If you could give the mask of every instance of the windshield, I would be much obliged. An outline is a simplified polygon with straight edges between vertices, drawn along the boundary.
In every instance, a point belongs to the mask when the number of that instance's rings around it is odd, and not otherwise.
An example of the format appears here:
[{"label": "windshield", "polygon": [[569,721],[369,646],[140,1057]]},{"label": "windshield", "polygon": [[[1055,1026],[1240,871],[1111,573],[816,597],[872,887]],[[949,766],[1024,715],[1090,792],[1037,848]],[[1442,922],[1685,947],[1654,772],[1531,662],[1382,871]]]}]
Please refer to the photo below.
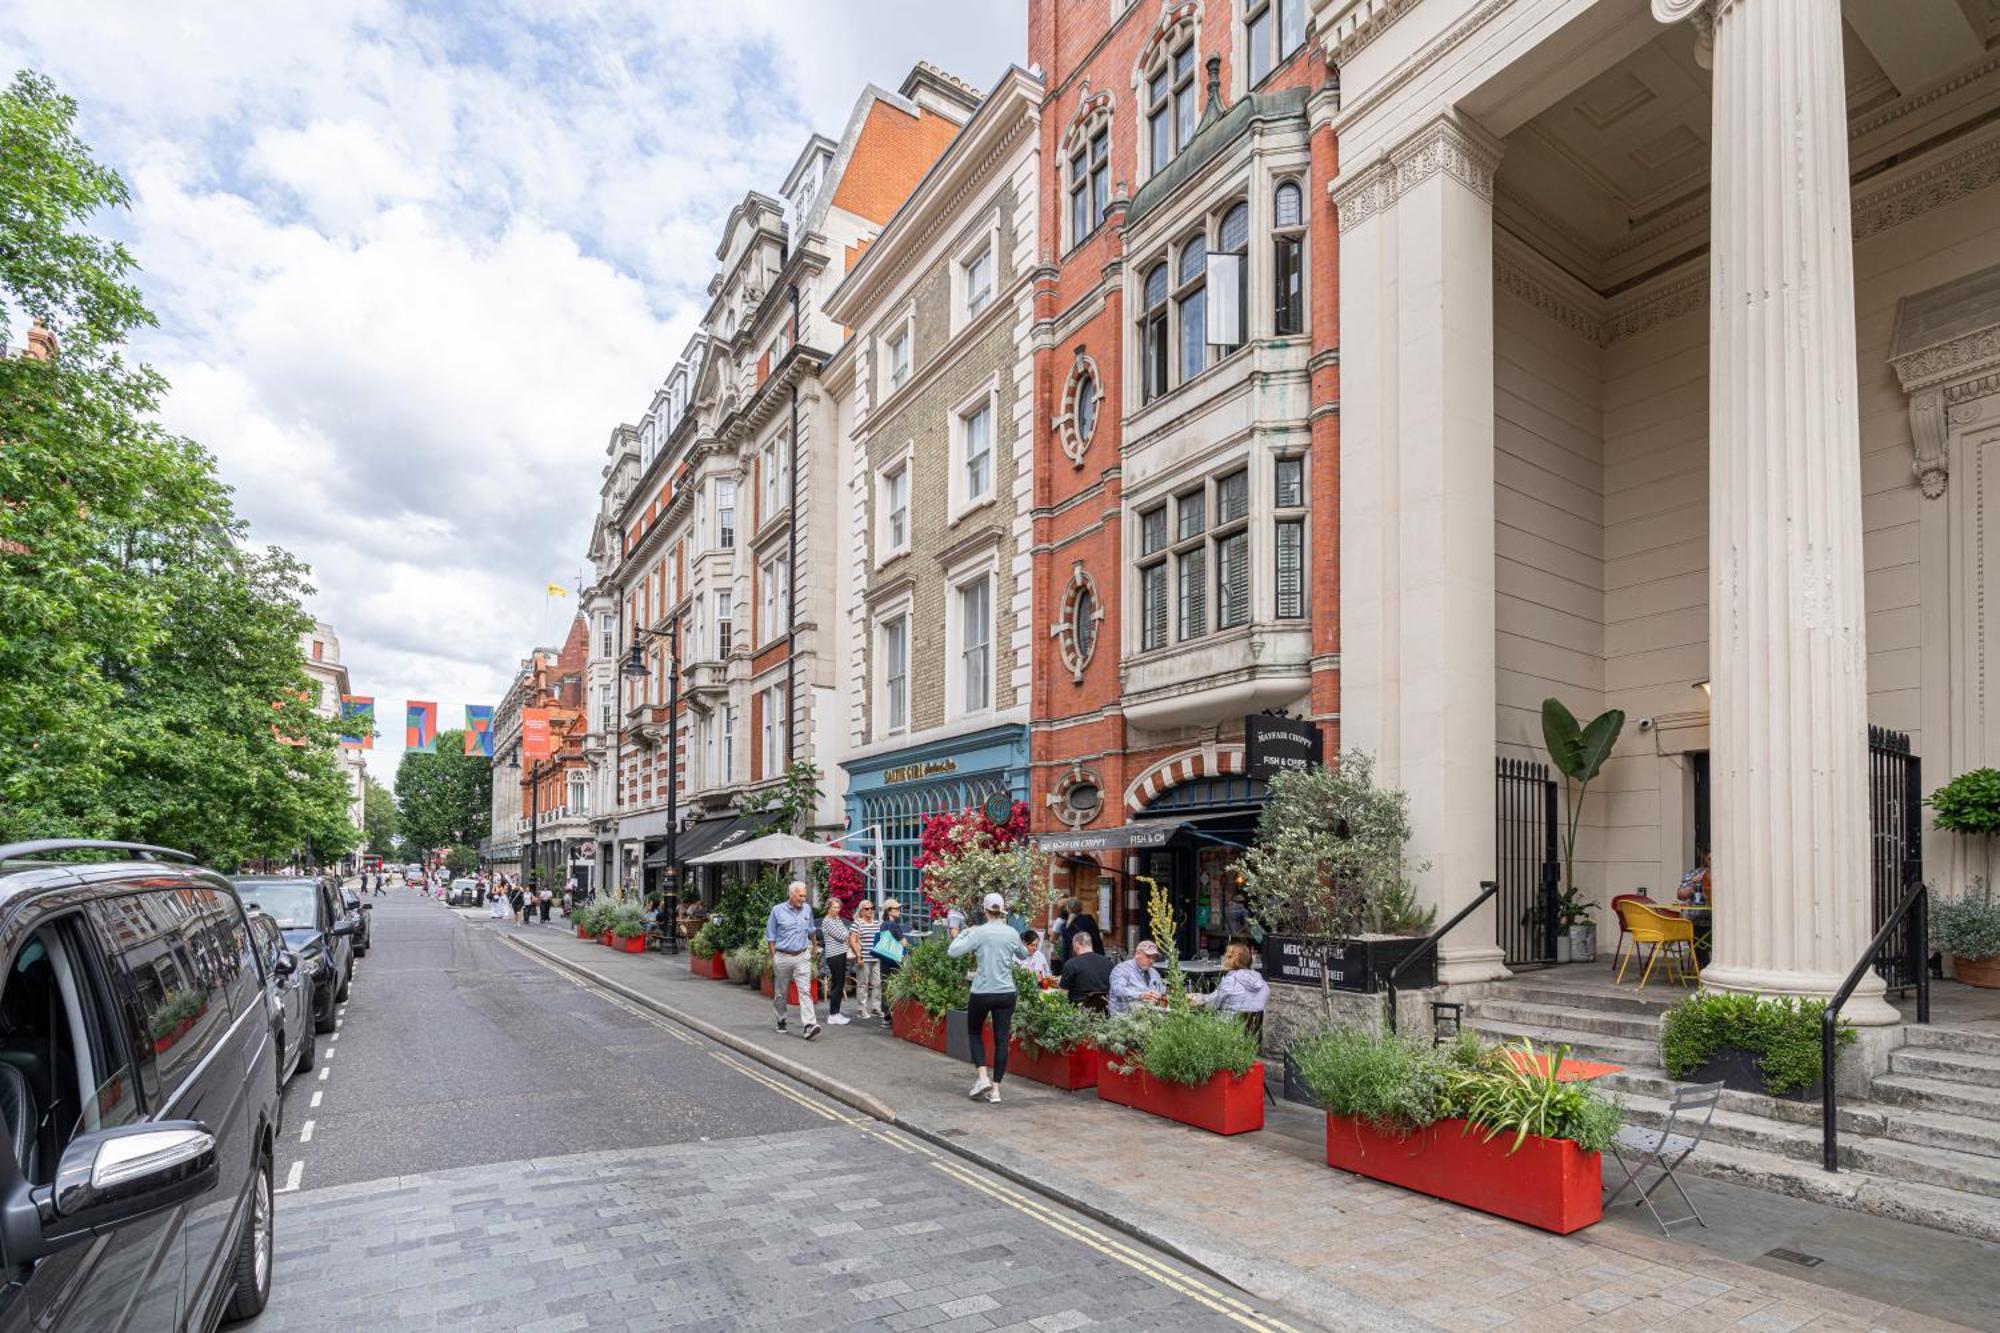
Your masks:
[{"label": "windshield", "polygon": [[452,881],[451,887],[460,889],[473,887],[474,881],[462,878]]},{"label": "windshield", "polygon": [[243,882],[238,885],[239,894],[246,906],[260,908],[274,918],[281,926],[289,928],[317,928],[316,887],[311,881],[259,881]]}]

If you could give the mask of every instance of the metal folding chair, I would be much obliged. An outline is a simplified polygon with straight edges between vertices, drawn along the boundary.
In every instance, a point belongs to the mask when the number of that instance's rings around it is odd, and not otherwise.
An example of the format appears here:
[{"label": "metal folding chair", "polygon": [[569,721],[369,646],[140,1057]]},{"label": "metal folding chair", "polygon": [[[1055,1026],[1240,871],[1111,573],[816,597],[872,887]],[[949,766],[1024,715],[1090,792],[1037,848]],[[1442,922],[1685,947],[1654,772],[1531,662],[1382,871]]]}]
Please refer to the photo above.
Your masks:
[{"label": "metal folding chair", "polygon": [[[1644,1205],[1665,1234],[1670,1234],[1671,1226],[1693,1221],[1705,1228],[1706,1224],[1674,1172],[1696,1149],[1706,1136],[1724,1084],[1719,1082],[1678,1087],[1670,1101],[1667,1119],[1658,1129],[1622,1125],[1611,1146],[1611,1152],[1627,1177],[1604,1202],[1608,1209],[1629,1186],[1636,1188],[1639,1196],[1634,1205]],[[1671,1184],[1688,1209],[1687,1215],[1670,1219],[1663,1218],[1651,1197],[1664,1184]],[[1661,1172],[1649,1186],[1640,1178],[1650,1168]]]}]

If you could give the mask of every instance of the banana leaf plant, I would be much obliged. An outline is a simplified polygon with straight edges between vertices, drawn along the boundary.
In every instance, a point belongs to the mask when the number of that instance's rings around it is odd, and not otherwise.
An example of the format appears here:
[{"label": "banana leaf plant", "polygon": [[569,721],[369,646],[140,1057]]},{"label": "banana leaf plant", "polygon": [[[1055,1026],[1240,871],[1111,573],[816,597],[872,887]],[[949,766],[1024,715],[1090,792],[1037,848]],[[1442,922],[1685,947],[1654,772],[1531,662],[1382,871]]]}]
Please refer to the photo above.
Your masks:
[{"label": "banana leaf plant", "polygon": [[1598,776],[1620,737],[1626,718],[1624,711],[1612,708],[1583,726],[1560,700],[1551,696],[1543,701],[1542,718],[1545,746],[1553,764],[1565,779],[1566,819],[1562,849],[1566,890],[1563,899],[1573,913],[1579,904],[1578,891],[1574,881],[1574,858],[1584,797],[1591,782]]}]

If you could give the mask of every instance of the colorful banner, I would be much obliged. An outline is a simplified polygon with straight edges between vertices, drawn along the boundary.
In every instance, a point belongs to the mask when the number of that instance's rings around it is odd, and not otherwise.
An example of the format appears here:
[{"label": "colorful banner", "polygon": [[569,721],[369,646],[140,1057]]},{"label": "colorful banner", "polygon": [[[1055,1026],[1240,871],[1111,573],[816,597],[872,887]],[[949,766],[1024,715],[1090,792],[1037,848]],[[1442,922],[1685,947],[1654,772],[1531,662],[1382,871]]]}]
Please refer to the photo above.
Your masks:
[{"label": "colorful banner", "polygon": [[[279,743],[294,747],[303,747],[308,743],[305,737],[287,734],[277,721],[272,724],[273,735]],[[308,691],[300,689],[295,697],[304,709],[309,710],[311,701]],[[282,713],[286,707],[287,701],[282,699],[271,702],[274,713]]]},{"label": "colorful banner", "polygon": [[438,730],[438,706],[436,702],[420,701],[408,701],[406,708],[406,734],[405,747],[408,752],[419,753],[435,753]]},{"label": "colorful banner", "polygon": [[568,589],[562,585],[550,582],[546,587],[546,596],[553,597],[568,597]]},{"label": "colorful banner", "polygon": [[522,756],[528,759],[546,759],[552,754],[552,744],[550,722],[551,710],[544,708],[523,708],[521,712],[522,740]]},{"label": "colorful banner", "polygon": [[493,756],[493,706],[479,705],[465,705],[464,754],[469,757],[476,755],[490,760]]},{"label": "colorful banner", "polygon": [[342,695],[340,701],[340,716],[344,729],[340,737],[342,747],[368,750],[373,748],[375,715],[373,696]]}]

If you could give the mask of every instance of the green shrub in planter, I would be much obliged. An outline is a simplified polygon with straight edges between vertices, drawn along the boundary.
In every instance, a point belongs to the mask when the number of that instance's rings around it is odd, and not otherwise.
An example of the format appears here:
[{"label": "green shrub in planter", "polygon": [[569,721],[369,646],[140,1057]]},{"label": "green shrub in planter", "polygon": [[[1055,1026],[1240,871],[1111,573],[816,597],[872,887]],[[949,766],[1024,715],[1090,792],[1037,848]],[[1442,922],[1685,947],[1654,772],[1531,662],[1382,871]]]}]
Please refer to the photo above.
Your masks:
[{"label": "green shrub in planter", "polygon": [[[1753,1054],[1767,1093],[1782,1094],[1808,1089],[1822,1078],[1822,1020],[1825,1002],[1794,997],[1770,998],[1744,993],[1702,992],[1677,1001],[1662,1018],[1660,1044],[1665,1069],[1675,1079],[1687,1078],[1728,1047]],[[1836,1030],[1836,1046],[1852,1044],[1856,1037],[1850,1025],[1842,1021]]]},{"label": "green shrub in planter", "polygon": [[628,939],[644,936],[646,928],[644,914],[636,905],[620,904],[609,911],[601,929],[609,931],[615,938]]},{"label": "green shrub in planter", "polygon": [[1147,1032],[1138,1056],[1143,1069],[1154,1078],[1188,1086],[1201,1086],[1223,1071],[1242,1076],[1258,1060],[1258,1042],[1237,1015],[1203,1008],[1174,1007]]},{"label": "green shrub in planter", "polygon": [[1100,1020],[1100,1016],[1075,1004],[1059,989],[1043,989],[1033,974],[1023,969],[1016,969],[1017,1001],[1011,1033],[1030,1054],[1066,1052],[1090,1039]]},{"label": "green shrub in planter", "polygon": [[614,909],[611,904],[600,900],[594,900],[572,916],[572,920],[577,929],[594,937],[602,934],[608,927],[609,916]]},{"label": "green shrub in planter", "polygon": [[940,931],[907,951],[903,963],[884,985],[885,999],[891,1006],[901,1000],[919,1004],[930,1018],[936,1019],[952,1010],[965,1008],[969,1002],[970,990],[966,960],[948,958],[948,939]]},{"label": "green shrub in planter", "polygon": [[[1319,1103],[1332,1114],[1356,1116],[1383,1131],[1393,1132],[1431,1124],[1445,1113],[1444,1063],[1429,1043],[1347,1027],[1335,1027],[1291,1043],[1288,1053]],[[1475,1058],[1479,1044],[1471,1033],[1461,1033],[1460,1043],[1469,1041]]]},{"label": "green shrub in planter", "polygon": [[691,952],[702,956],[713,955],[722,951],[719,929],[713,921],[709,921],[698,930],[689,945]]},{"label": "green shrub in planter", "polygon": [[1929,923],[1932,947],[1951,953],[1955,958],[1977,960],[2000,957],[2000,902],[1994,902],[1991,886],[1982,880],[1975,880],[1959,899],[1934,899],[1929,908]]},{"label": "green shrub in planter", "polygon": [[741,945],[730,951],[730,961],[743,971],[749,984],[758,985],[770,970],[771,961],[768,949],[763,944],[752,943]]}]

